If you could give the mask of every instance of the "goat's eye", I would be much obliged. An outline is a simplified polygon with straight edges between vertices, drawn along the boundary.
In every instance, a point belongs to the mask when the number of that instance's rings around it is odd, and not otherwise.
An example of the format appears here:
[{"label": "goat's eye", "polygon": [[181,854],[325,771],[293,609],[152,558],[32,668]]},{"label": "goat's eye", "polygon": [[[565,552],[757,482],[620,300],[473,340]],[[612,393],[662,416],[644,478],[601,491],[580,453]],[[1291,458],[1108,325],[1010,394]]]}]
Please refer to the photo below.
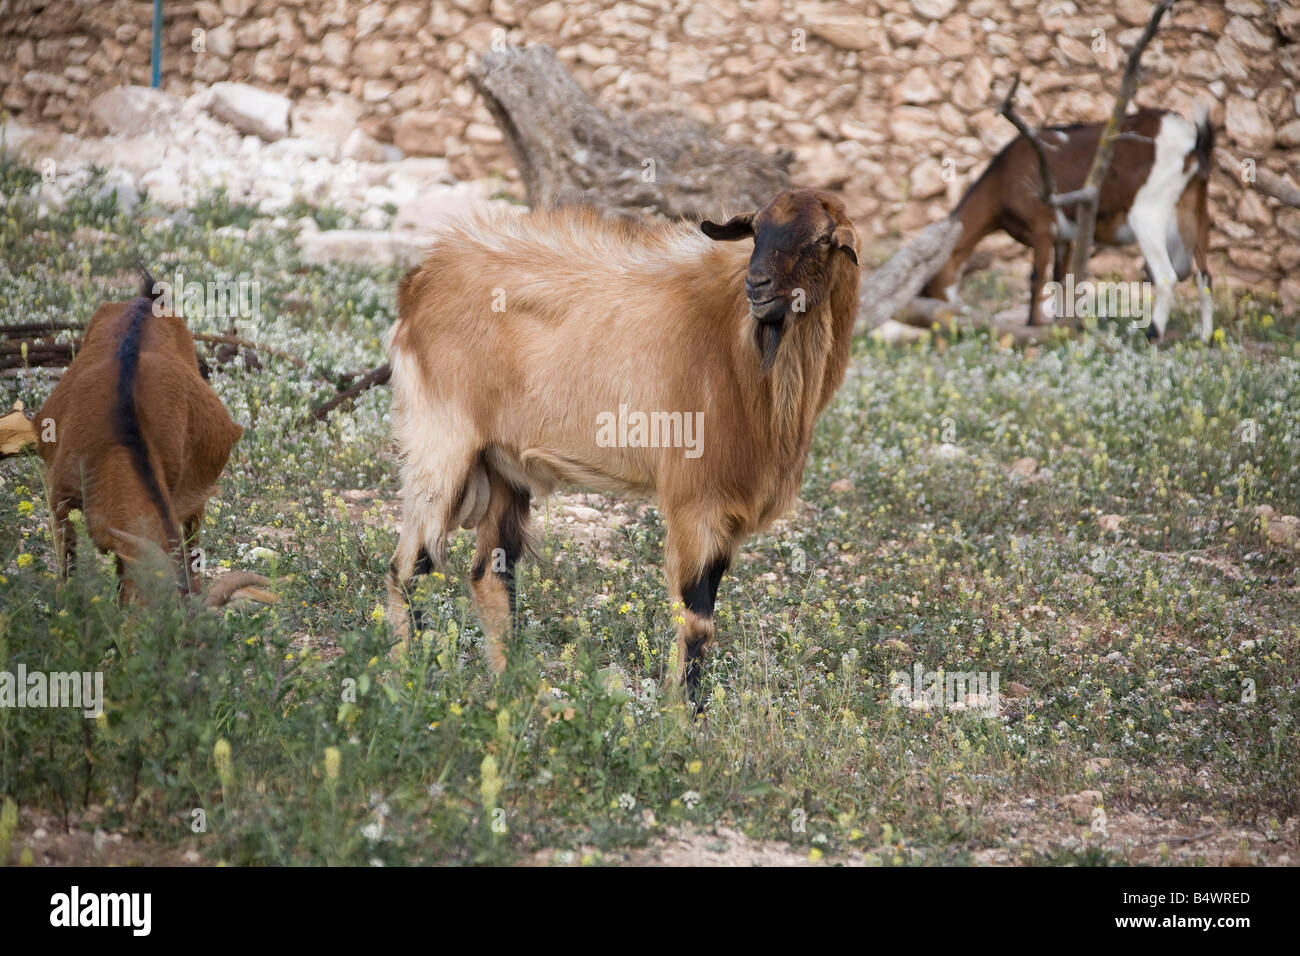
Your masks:
[{"label": "goat's eye", "polygon": [[829,245],[831,241],[831,235],[824,235],[819,237],[817,241],[818,245]]}]

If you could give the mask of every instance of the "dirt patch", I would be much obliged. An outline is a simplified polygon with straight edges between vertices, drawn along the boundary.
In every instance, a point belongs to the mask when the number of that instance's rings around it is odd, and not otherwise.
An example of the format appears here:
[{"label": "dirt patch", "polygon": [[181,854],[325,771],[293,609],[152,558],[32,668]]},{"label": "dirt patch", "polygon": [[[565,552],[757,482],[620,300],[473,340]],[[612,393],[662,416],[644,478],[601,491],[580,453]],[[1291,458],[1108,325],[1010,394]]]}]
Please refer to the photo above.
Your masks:
[{"label": "dirt patch", "polygon": [[13,835],[8,865],[20,865],[29,853],[31,866],[164,866],[169,867],[202,865],[202,859],[196,848],[167,847],[133,836],[126,832],[104,828],[98,825],[103,813],[102,808],[92,804],[85,812],[69,814],[65,825],[63,818],[40,810],[20,809],[17,830]]},{"label": "dirt patch", "polygon": [[861,854],[838,855],[833,859],[822,857],[813,860],[808,850],[796,848],[784,842],[749,839],[743,832],[720,826],[707,831],[694,828],[675,828],[645,847],[596,853],[593,849],[563,850],[548,849],[537,851],[528,858],[526,866],[576,866],[593,859],[603,865],[631,866],[730,867],[763,866],[802,867],[828,865],[864,865]]},{"label": "dirt patch", "polygon": [[1300,818],[1290,817],[1276,833],[1226,824],[1206,815],[1184,820],[1164,817],[1151,810],[1118,811],[1103,807],[1104,816],[1093,817],[1091,809],[1080,818],[1075,794],[1058,799],[1052,807],[1027,806],[1012,800],[982,811],[1006,836],[1004,845],[975,852],[976,861],[985,865],[1013,865],[1064,853],[1098,849],[1132,865],[1170,864],[1223,866],[1292,865],[1300,862]]}]

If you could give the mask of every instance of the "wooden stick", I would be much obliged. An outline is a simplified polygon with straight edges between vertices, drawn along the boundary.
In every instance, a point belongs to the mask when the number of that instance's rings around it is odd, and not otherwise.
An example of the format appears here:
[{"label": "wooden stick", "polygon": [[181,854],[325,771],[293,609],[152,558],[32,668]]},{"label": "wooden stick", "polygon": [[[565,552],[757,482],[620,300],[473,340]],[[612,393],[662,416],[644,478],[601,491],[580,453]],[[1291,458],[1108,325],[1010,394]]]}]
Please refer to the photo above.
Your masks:
[{"label": "wooden stick", "polygon": [[299,369],[307,370],[309,367],[306,362],[286,352],[229,334],[203,333],[193,333],[193,338],[197,341],[216,344],[226,344],[262,352],[282,359],[289,362]]},{"label": "wooden stick", "polygon": [[1130,52],[1121,80],[1120,89],[1110,116],[1100,136],[1096,153],[1083,188],[1095,190],[1095,195],[1079,202],[1076,214],[1076,233],[1070,259],[1069,271],[1073,276],[1076,285],[1085,281],[1094,238],[1101,186],[1109,167],[1114,144],[1131,100],[1136,91],[1141,55],[1158,30],[1160,21],[1177,0],[1159,0],[1143,32]]},{"label": "wooden stick", "polygon": [[[1293,186],[1282,177],[1266,169],[1256,168],[1254,182],[1246,185],[1253,185],[1257,191],[1295,208],[1300,208],[1300,190]],[[1215,156],[1221,168],[1239,182],[1242,182],[1241,176],[1242,168],[1237,159],[1224,148],[1220,147],[1215,150]]]},{"label": "wooden stick", "polygon": [[[1029,141],[1037,157],[1040,180],[1040,198],[1043,202],[1056,210],[1055,217],[1059,221],[1063,215],[1059,210],[1062,203],[1058,199],[1055,189],[1055,181],[1047,155],[1047,149],[1052,148],[1042,139],[1041,132],[1044,126],[1040,126],[1038,130],[1032,130],[1023,120],[1015,110],[1013,101],[1020,82],[1020,73],[1016,72],[1011,86],[998,111],[1005,118]],[[1055,233],[1053,242],[1055,257],[1054,261],[1058,262],[1063,260],[1067,242],[1062,237],[1062,230],[1058,228]]]},{"label": "wooden stick", "polygon": [[0,325],[0,338],[23,338],[66,330],[79,330],[85,327],[79,323],[61,323],[51,322],[49,323],[32,323],[5,325]]},{"label": "wooden stick", "polygon": [[1077,204],[1083,202],[1098,202],[1098,191],[1090,187],[1083,188],[1062,194],[1053,194],[1050,201],[1053,206],[1060,207]]},{"label": "wooden stick", "polygon": [[1014,76],[1010,87],[998,109],[999,114],[1008,120],[1029,141],[1037,156],[1040,179],[1040,196],[1045,203],[1051,204],[1055,189],[1054,177],[1049,164],[1046,151],[1048,147],[1042,139],[1039,131],[1032,130],[1019,115],[1014,108],[1013,101],[1020,83],[1020,74],[1018,71]]},{"label": "wooden stick", "polygon": [[329,413],[340,405],[355,398],[362,393],[375,386],[386,384],[391,376],[391,367],[386,363],[368,372],[351,386],[313,410],[312,417],[318,421],[323,421],[327,418]]}]

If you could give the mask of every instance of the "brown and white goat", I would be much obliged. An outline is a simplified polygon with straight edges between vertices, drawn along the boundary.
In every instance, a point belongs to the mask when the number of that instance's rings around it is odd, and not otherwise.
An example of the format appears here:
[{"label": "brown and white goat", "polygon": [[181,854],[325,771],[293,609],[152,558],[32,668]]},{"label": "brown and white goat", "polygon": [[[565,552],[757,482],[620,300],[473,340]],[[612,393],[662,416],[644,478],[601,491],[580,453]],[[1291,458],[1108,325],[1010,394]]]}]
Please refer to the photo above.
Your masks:
[{"label": "brown and white goat", "polygon": [[[843,379],[848,361],[859,277],[856,234],[838,197],[819,190],[784,191],[763,208],[724,223],[642,225],[606,220],[589,210],[566,209],[515,216],[486,214],[443,230],[426,260],[403,279],[398,292],[399,317],[390,338],[394,432],[402,459],[403,523],[389,578],[390,614],[399,635],[409,637],[407,589],[414,575],[443,566],[447,537],[459,526],[478,529],[471,579],[492,668],[502,671],[514,604],[514,568],[528,536],[530,498],[562,485],[654,494],[666,520],[666,583],[678,616],[678,672],[697,699],[703,650],[713,635],[713,612],[719,583],[741,540],[771,523],[791,504],[799,489],[815,421]],[[700,416],[702,445],[695,452],[655,440],[600,441],[598,425],[621,408]],[[752,246],[714,243],[753,238]]]},{"label": "brown and white goat", "polygon": [[[1148,335],[1159,338],[1166,328],[1175,283],[1194,273],[1200,298],[1201,337],[1208,340],[1214,328],[1206,260],[1209,232],[1207,195],[1214,132],[1204,114],[1193,124],[1173,112],[1144,108],[1124,118],[1120,131],[1127,136],[1114,144],[1111,161],[1100,191],[1094,241],[1099,245],[1139,244],[1155,292]],[[951,215],[962,222],[964,232],[949,259],[929,281],[922,295],[956,301],[962,268],[978,244],[989,234],[1001,230],[1033,250],[1029,325],[1044,322],[1044,286],[1050,261],[1055,282],[1065,284],[1068,265],[1058,253],[1074,236],[1076,206],[1055,210],[1042,200],[1037,156],[1030,141],[1022,133],[1003,148],[964,195]],[[1104,123],[1049,127],[1041,135],[1058,195],[1083,188]]]},{"label": "brown and white goat", "polygon": [[197,593],[200,578],[189,557],[197,542],[206,503],[242,430],[201,375],[192,337],[182,318],[158,311],[153,280],[145,273],[140,294],[130,302],[102,304],[93,315],[75,358],[35,418],[39,453],[44,461],[55,549],[62,575],[70,570],[73,553],[69,513],[81,508],[90,536],[101,551],[114,553],[125,588],[125,571],[153,553],[168,555],[175,564],[180,591]]}]

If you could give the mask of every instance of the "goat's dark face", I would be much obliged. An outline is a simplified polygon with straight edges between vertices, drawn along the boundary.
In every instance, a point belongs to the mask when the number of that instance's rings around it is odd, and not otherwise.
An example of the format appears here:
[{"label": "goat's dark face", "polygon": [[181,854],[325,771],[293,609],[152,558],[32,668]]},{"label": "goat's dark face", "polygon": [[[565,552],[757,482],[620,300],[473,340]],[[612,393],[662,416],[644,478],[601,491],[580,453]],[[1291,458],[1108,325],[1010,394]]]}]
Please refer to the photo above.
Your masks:
[{"label": "goat's dark face", "polygon": [[771,367],[785,330],[820,305],[829,291],[838,257],[845,254],[857,266],[857,237],[839,198],[823,190],[792,190],[783,192],[759,211],[734,217],[722,225],[707,221],[701,223],[702,232],[716,240],[735,240],[752,236],[755,242],[745,282],[746,295],[756,326],[756,335],[764,371]]}]

